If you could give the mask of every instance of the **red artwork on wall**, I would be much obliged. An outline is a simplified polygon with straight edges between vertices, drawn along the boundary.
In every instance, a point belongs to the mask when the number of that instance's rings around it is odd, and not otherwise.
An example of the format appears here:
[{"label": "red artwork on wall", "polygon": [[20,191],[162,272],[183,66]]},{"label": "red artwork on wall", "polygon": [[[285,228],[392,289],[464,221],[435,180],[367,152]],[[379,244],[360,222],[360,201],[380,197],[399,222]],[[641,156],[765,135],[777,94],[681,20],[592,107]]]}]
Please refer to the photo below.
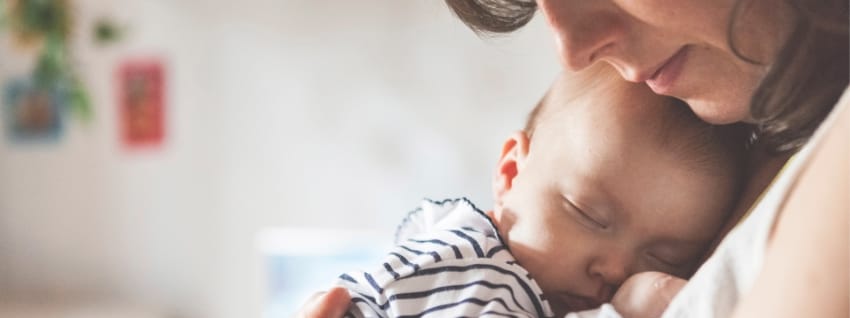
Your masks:
[{"label": "red artwork on wall", "polygon": [[162,62],[156,59],[146,59],[142,60],[133,60],[123,63],[118,71],[118,88],[120,128],[124,145],[132,147],[158,146],[162,144],[165,134],[165,74]]}]

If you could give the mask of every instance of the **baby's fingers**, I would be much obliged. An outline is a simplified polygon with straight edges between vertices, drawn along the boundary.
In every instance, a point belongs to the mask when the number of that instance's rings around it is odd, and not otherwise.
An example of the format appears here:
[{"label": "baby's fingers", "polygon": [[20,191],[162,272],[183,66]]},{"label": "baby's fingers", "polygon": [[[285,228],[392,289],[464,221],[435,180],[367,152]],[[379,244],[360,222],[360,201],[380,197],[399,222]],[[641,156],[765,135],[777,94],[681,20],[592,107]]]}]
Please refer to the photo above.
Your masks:
[{"label": "baby's fingers", "polygon": [[320,292],[315,294],[309,299],[298,313],[297,312],[295,318],[341,318],[345,314],[350,302],[350,297],[346,289],[339,287],[335,287],[326,292]]}]

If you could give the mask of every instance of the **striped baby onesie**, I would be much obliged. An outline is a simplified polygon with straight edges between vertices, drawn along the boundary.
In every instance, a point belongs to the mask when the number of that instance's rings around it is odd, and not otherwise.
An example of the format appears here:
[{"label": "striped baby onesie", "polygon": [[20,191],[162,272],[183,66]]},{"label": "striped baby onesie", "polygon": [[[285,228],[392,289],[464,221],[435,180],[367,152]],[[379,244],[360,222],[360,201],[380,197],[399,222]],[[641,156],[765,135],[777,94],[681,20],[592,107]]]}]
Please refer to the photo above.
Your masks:
[{"label": "striped baby onesie", "polygon": [[379,265],[369,271],[350,272],[341,275],[338,283],[348,289],[353,301],[345,317],[551,317],[553,314],[539,287],[524,268],[518,265],[502,240],[490,219],[465,198],[437,202],[426,200],[421,207],[410,213],[399,228],[396,235],[396,246]]}]

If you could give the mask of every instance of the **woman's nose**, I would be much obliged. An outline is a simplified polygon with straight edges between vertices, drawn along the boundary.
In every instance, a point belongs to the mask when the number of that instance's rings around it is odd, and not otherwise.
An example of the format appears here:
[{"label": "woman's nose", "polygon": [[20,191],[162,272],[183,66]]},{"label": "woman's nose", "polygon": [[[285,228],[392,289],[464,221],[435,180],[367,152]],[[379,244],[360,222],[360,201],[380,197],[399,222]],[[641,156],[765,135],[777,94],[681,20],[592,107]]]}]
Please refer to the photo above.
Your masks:
[{"label": "woman's nose", "polygon": [[537,0],[539,8],[543,13],[555,37],[556,44],[564,68],[571,70],[580,70],[590,65],[610,51],[625,34],[626,30],[625,22],[619,14],[615,7],[611,6],[608,1],[600,0]]}]

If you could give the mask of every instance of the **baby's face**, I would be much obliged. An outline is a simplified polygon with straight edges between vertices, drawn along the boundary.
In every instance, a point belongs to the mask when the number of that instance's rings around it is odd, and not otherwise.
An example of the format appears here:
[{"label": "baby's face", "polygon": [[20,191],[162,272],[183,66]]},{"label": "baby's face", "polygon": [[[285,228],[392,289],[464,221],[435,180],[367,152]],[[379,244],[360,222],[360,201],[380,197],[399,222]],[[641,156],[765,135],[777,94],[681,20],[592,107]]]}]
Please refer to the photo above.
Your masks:
[{"label": "baby's face", "polygon": [[[727,195],[718,188],[729,186],[673,156],[655,141],[658,107],[671,107],[642,86],[623,84],[626,88],[593,93],[572,101],[570,106],[540,122],[525,154],[517,148],[515,176],[500,192],[497,180],[497,195],[493,218],[511,251],[542,288],[554,310],[559,314],[590,308],[609,300],[616,288],[631,274],[644,271],[660,271],[683,277],[693,269],[701,254],[713,239],[723,220],[725,204],[718,196]],[[504,156],[499,173],[511,173],[511,168],[504,169]]]}]

